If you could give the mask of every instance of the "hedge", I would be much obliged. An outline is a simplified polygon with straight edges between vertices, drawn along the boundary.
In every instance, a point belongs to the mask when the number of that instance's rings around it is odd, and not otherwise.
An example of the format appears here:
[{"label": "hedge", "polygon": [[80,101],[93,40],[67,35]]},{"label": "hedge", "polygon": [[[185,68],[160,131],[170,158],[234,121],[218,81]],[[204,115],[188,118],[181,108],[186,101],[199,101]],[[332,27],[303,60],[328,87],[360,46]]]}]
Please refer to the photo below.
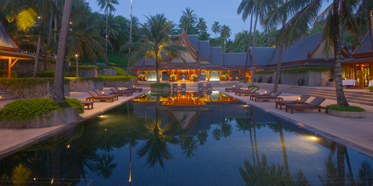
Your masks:
[{"label": "hedge", "polygon": [[[0,86],[6,89],[12,86],[12,89],[16,90],[17,89],[31,88],[32,87],[36,85],[44,84],[49,81],[51,86],[53,85],[54,79],[55,78],[0,78]],[[67,84],[71,81],[68,79],[64,79],[64,84]]]},{"label": "hedge", "polygon": [[[55,74],[55,71],[51,70],[47,70],[49,71],[38,71],[37,73],[37,77],[47,77],[54,78]],[[64,77],[76,77],[76,73],[66,72],[64,72]],[[33,73],[31,73],[27,76],[32,77],[33,75]],[[80,77],[83,75],[79,75]]]},{"label": "hedge", "polygon": [[70,80],[74,80],[74,81],[78,80],[83,81],[89,81],[91,80],[95,82],[100,81],[101,81],[105,80],[101,77],[78,77],[80,78],[74,77],[65,77],[65,79]]},{"label": "hedge", "polygon": [[332,105],[328,105],[327,104],[326,109],[331,110],[341,111],[354,112],[365,112],[366,110],[360,107],[354,106],[350,106],[348,107],[340,105],[334,104]]},{"label": "hedge", "polygon": [[166,88],[170,88],[171,87],[170,84],[164,83],[154,83],[149,86],[152,88],[163,88],[161,89]]},{"label": "hedge", "polygon": [[[8,70],[0,70],[0,77],[4,77],[5,74],[5,77],[8,77]],[[11,71],[11,77],[13,78],[17,78],[18,76],[16,72],[15,71]]]},{"label": "hedge", "polygon": [[[98,69],[98,67],[96,66],[79,66],[79,69],[85,70]],[[68,68],[71,70],[76,70],[76,66],[74,65],[73,65]]]},{"label": "hedge", "polygon": [[[29,99],[17,100],[7,104],[0,110],[0,121],[15,122],[19,121],[23,122],[27,122],[38,117],[45,115],[49,118],[51,117],[54,110],[62,110],[61,106],[55,101],[53,101],[48,98],[32,98],[34,99]],[[70,107],[76,107],[79,113],[83,113],[84,109],[82,104],[79,100],[72,98],[68,98],[66,101]]]}]

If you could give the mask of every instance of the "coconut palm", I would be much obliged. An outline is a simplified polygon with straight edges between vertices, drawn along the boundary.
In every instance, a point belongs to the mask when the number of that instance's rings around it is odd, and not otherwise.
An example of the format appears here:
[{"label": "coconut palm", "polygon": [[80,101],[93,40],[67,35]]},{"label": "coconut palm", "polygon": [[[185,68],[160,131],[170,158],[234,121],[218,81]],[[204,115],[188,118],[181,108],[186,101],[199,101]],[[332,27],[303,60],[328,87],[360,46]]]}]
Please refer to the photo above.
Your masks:
[{"label": "coconut palm", "polygon": [[219,24],[220,23],[215,21],[212,26],[211,29],[215,35],[215,38],[217,38],[217,33],[220,33],[221,31],[221,25]]},{"label": "coconut palm", "polygon": [[236,45],[242,47],[242,52],[244,52],[245,45],[249,42],[249,34],[247,30],[245,30],[245,31],[237,33],[235,36],[235,40],[234,41]]},{"label": "coconut palm", "polygon": [[198,20],[198,24],[197,22],[196,27],[199,31],[199,34],[203,34],[201,33],[206,32],[207,28],[206,22],[204,18],[200,17]]},{"label": "coconut palm", "polygon": [[[250,28],[248,42],[247,42],[248,44],[246,56],[244,71],[244,75],[243,79],[246,80],[246,74],[248,62],[250,55],[250,48],[251,44],[252,30],[254,11],[254,1],[252,0],[242,0],[237,10],[237,13],[238,15],[242,13],[242,18],[244,22],[246,21],[250,13],[251,15],[250,24]],[[254,71],[254,68],[252,68],[252,71]],[[253,85],[253,81],[252,79],[252,83]]]},{"label": "coconut palm", "polygon": [[227,39],[228,38],[231,36],[231,30],[229,26],[225,25],[224,24],[221,28],[221,33],[220,31],[221,36],[224,40],[226,43]]},{"label": "coconut palm", "polygon": [[[115,5],[119,5],[119,4],[118,0],[97,0],[98,5],[100,8],[100,10],[103,10],[105,7],[106,17],[106,22],[105,37],[107,40],[108,34],[108,17],[109,11],[111,12],[115,12],[116,10],[114,6]],[[107,54],[107,42],[106,40],[105,52],[106,56]]]},{"label": "coconut palm", "polygon": [[197,142],[198,142],[195,138],[191,137],[188,137],[185,141],[185,142],[180,144],[181,148],[183,151],[183,155],[186,155],[186,158],[190,158],[196,154],[193,152],[196,152],[198,148]]},{"label": "coconut palm", "polygon": [[136,52],[132,56],[134,62],[144,58],[151,59],[155,60],[156,69],[157,83],[160,83],[159,74],[159,64],[162,60],[161,56],[161,52],[167,54],[168,57],[172,59],[181,59],[185,62],[183,57],[183,53],[187,51],[186,47],[170,44],[174,42],[179,38],[174,37],[170,37],[172,26],[172,22],[167,21],[164,14],[156,14],[158,15],[146,17],[148,21],[140,26],[142,26],[141,31],[144,35],[143,37],[136,42],[126,44],[123,48],[123,50],[127,50],[132,47]]},{"label": "coconut palm", "polygon": [[105,52],[103,46],[105,39],[101,37],[97,28],[99,25],[99,18],[97,13],[91,13],[90,8],[85,4],[81,4],[80,10],[77,14],[76,18],[71,26],[72,31],[69,32],[69,39],[67,44],[68,48],[68,52],[66,52],[72,56],[76,56],[76,76],[79,77],[78,70],[79,65],[78,58],[82,56],[86,56],[90,59],[96,62],[98,56],[105,56]]},{"label": "coconut palm", "polygon": [[[332,46],[334,47],[334,77],[336,85],[337,104],[345,106],[349,106],[343,90],[342,80],[341,63],[340,26],[343,25],[344,29],[354,32],[358,32],[358,27],[355,19],[353,16],[353,12],[358,5],[358,1],[340,0],[334,0],[325,10],[318,14],[321,10],[323,0],[306,0],[296,1],[292,0],[285,3],[267,14],[266,21],[263,22],[269,27],[273,27],[279,22],[283,22],[283,27],[279,33],[278,38],[281,38],[278,43],[281,51],[282,45],[289,47],[295,41],[300,39],[304,33],[307,33],[310,24],[317,23],[319,19],[327,18],[323,30],[323,37],[322,42],[325,42],[325,46],[324,51],[326,56],[329,57]],[[286,15],[295,14],[285,25]],[[277,72],[276,75],[276,82],[278,81],[277,77],[281,73]],[[282,57],[280,52],[278,65],[280,63],[280,57]]]},{"label": "coconut palm", "polygon": [[197,16],[194,12],[194,10],[190,10],[192,9],[188,7],[184,10],[186,11],[182,11],[182,15],[179,21],[180,22],[179,27],[182,31],[183,28],[187,34],[195,34],[194,26],[197,21]]},{"label": "coconut palm", "polygon": [[58,102],[62,102],[65,100],[64,91],[64,72],[63,68],[65,60],[66,52],[66,46],[68,30],[71,11],[72,4],[72,0],[66,0],[65,3],[63,12],[63,16],[61,25],[61,29],[59,38],[58,47],[56,66],[53,86],[51,99],[52,99]]}]

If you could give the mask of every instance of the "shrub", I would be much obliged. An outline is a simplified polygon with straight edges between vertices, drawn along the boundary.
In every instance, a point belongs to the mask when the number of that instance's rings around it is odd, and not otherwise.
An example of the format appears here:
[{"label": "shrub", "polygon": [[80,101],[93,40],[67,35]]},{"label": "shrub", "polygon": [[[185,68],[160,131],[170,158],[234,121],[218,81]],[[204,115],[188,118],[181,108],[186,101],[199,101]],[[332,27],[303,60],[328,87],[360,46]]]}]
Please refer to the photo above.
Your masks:
[{"label": "shrub", "polygon": [[[30,88],[36,85],[44,84],[48,82],[48,80],[51,86],[53,85],[54,78],[9,78],[11,79],[5,78],[0,78],[0,85],[1,87],[6,89],[10,87],[11,87],[12,91],[18,90],[22,90],[26,88]],[[66,84],[70,82],[70,80],[65,78],[64,80],[64,84]]]},{"label": "shrub", "polygon": [[247,81],[245,80],[240,80],[239,83],[247,83]]},{"label": "shrub", "polygon": [[48,98],[35,98],[33,99],[26,99],[14,101],[5,105],[1,111],[0,109],[0,120],[7,121],[17,121],[26,122],[31,120],[35,118],[37,113],[40,118],[43,114],[47,114],[47,116],[52,116],[51,112],[55,110],[61,110],[62,108],[54,101],[52,101]]},{"label": "shrub", "polygon": [[95,82],[97,81],[101,81],[105,80],[101,77],[78,77],[80,78],[74,77],[66,77],[65,79],[77,81],[76,80],[84,81],[88,81],[91,80]]},{"label": "shrub", "polygon": [[373,90],[373,86],[371,86],[367,88],[370,90]]},{"label": "shrub", "polygon": [[333,104],[334,105],[330,105],[326,106],[326,109],[331,110],[341,111],[354,112],[365,112],[366,110],[360,107],[355,106],[351,106],[347,107],[341,105]]},{"label": "shrub", "polygon": [[[3,77],[8,77],[8,70],[0,70],[0,78]],[[11,71],[11,78],[17,78],[18,76],[16,72],[15,71]]]},{"label": "shrub", "polygon": [[152,88],[159,88],[157,89],[170,88],[171,87],[170,84],[164,83],[154,83],[149,86]]},{"label": "shrub", "polygon": [[78,100],[74,98],[66,98],[66,102],[70,105],[71,108],[77,108],[78,113],[80,114],[84,113],[84,107],[81,101]]},{"label": "shrub", "polygon": [[[98,67],[96,66],[79,66],[79,69],[87,70],[94,69],[98,69]],[[76,70],[76,65],[73,65],[68,68],[71,70]]]},{"label": "shrub", "polygon": [[256,88],[261,88],[258,86],[254,85],[250,85],[247,87],[248,89],[253,87]]},{"label": "shrub", "polygon": [[127,81],[133,79],[137,79],[137,77],[135,76],[98,76],[104,79],[102,80],[118,80]]},{"label": "shrub", "polygon": [[[51,70],[47,70],[49,71],[38,71],[37,73],[37,77],[47,77],[54,78],[55,74],[55,71]],[[71,72],[64,72],[64,77],[76,77],[76,74]],[[33,75],[33,73],[31,73],[27,76],[30,77],[34,76]],[[79,75],[80,77],[83,75]]]}]

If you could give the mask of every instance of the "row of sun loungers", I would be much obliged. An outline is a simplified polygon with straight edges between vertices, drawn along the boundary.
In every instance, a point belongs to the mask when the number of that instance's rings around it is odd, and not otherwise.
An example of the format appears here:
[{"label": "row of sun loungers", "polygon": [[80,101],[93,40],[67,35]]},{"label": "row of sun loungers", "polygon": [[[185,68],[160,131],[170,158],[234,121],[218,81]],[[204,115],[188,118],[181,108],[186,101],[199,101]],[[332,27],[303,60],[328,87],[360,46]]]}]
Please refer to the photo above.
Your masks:
[{"label": "row of sun loungers", "polygon": [[299,99],[292,101],[283,101],[283,97],[278,97],[283,93],[281,92],[274,92],[273,90],[266,92],[263,94],[256,93],[259,89],[260,88],[255,88],[253,87],[247,90],[242,90],[241,87],[243,86],[236,86],[238,87],[226,88],[225,91],[228,92],[230,91],[235,92],[235,95],[243,96],[242,95],[250,96],[250,100],[254,100],[255,102],[259,102],[260,100],[264,100],[268,101],[270,100],[274,100],[275,102],[276,109],[279,107],[281,111],[284,105],[287,113],[289,109],[292,115],[294,110],[311,110],[315,109],[319,110],[320,113],[322,109],[326,110],[326,108],[320,105],[326,100],[325,98],[317,97],[310,102],[309,103],[305,102],[310,98],[310,95],[306,95],[306,94],[301,95]]}]

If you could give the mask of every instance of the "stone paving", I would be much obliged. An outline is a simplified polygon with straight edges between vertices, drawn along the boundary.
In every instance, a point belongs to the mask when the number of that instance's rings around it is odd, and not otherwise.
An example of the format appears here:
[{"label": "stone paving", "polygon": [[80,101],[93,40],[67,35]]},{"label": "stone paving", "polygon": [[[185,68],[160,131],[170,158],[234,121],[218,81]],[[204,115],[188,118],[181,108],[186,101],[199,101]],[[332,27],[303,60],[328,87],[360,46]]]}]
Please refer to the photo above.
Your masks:
[{"label": "stone paving", "polygon": [[[54,134],[67,129],[74,125],[64,125],[62,126],[57,126],[44,128],[28,129],[0,129],[0,158],[1,158],[22,148],[28,146]],[[82,119],[79,122],[90,118],[100,113],[113,108],[146,92],[150,90],[149,88],[145,88],[141,93],[136,92],[131,96],[128,97],[124,96],[119,96],[118,101],[111,102],[94,102],[94,109],[89,110],[85,110],[85,113],[81,115]],[[86,100],[84,99],[91,96],[86,92],[72,92],[70,97],[75,98],[82,100]],[[106,95],[111,92],[108,88],[103,89]],[[0,103],[0,109],[7,103]]]}]

